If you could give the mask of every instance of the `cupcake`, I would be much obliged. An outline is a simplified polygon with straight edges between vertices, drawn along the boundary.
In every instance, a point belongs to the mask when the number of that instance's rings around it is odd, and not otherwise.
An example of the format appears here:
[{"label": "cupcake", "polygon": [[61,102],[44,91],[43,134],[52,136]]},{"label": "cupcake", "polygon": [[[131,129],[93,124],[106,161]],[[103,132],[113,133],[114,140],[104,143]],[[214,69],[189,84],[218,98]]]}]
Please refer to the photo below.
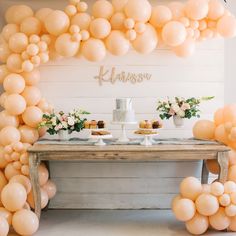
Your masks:
[{"label": "cupcake", "polygon": [[152,129],[152,122],[151,122],[147,120],[145,120],[145,124],[146,122],[145,127],[147,129]]},{"label": "cupcake", "polygon": [[96,129],[97,127],[97,121],[96,120],[92,120],[90,123],[90,129]]},{"label": "cupcake", "polygon": [[144,120],[139,123],[139,128],[144,129],[146,125],[146,122]]},{"label": "cupcake", "polygon": [[90,127],[90,121],[86,120],[84,123],[84,127],[85,129],[89,129]]},{"label": "cupcake", "polygon": [[154,129],[158,129],[162,127],[162,124],[157,120],[156,120],[152,122],[152,128]]},{"label": "cupcake", "polygon": [[101,120],[97,122],[98,129],[101,129],[105,128],[105,122]]}]

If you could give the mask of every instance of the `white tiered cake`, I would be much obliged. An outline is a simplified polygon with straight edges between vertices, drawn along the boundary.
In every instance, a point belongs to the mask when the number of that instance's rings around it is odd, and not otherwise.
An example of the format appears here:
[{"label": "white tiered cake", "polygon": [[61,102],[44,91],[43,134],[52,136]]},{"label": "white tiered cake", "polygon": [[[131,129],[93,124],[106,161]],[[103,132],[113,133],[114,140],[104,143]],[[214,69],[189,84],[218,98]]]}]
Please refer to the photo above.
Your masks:
[{"label": "white tiered cake", "polygon": [[117,109],[113,110],[113,122],[118,123],[134,123],[136,122],[135,117],[135,112],[132,107],[132,99],[130,98],[118,98],[120,99],[116,99],[116,108]]}]

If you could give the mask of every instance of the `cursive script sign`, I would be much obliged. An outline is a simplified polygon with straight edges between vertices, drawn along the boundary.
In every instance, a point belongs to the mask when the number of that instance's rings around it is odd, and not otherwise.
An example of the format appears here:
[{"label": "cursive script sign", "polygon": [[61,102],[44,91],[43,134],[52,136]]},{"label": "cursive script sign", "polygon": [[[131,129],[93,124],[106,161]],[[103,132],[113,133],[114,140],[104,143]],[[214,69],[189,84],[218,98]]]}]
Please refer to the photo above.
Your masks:
[{"label": "cursive script sign", "polygon": [[133,84],[141,83],[146,80],[150,80],[152,76],[151,74],[147,73],[134,73],[122,71],[123,72],[117,73],[115,66],[114,68],[113,66],[110,70],[108,69],[106,70],[103,65],[100,68],[99,75],[98,75],[94,77],[97,81],[98,80],[100,86],[102,86],[104,82],[108,82],[109,83],[114,84],[119,81],[120,82],[126,83],[129,82]]}]

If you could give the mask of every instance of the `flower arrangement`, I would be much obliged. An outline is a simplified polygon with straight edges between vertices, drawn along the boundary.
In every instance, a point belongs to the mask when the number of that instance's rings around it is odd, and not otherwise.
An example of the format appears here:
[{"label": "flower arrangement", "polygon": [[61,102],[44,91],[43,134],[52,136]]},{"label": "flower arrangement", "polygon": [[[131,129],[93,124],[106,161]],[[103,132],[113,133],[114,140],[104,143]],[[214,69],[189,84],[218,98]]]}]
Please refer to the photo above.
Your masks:
[{"label": "flower arrangement", "polygon": [[64,130],[68,130],[69,135],[70,134],[74,131],[79,132],[84,128],[84,122],[88,119],[84,118],[81,118],[81,115],[91,114],[90,113],[82,110],[75,109],[73,110],[67,114],[62,111],[58,113],[52,112],[54,113],[48,114],[43,114],[43,121],[39,124],[38,128],[46,127],[47,128],[47,132],[51,135],[57,134],[59,131]]},{"label": "flower arrangement", "polygon": [[203,101],[207,101],[212,99],[215,97],[210,97],[194,98],[194,97],[186,99],[180,97],[176,97],[172,100],[169,99],[169,98],[165,101],[163,101],[159,100],[158,102],[157,111],[160,112],[160,117],[163,121],[165,119],[169,119],[173,116],[177,116],[181,118],[185,118],[190,119],[194,117],[200,118],[200,112],[199,107],[201,102]]}]

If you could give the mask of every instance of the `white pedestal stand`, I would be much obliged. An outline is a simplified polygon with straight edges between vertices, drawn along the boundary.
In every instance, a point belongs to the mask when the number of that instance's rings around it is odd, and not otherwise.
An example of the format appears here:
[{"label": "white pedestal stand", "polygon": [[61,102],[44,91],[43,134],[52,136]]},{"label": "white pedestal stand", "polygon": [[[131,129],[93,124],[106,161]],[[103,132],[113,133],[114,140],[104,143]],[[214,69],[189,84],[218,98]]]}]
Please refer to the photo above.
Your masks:
[{"label": "white pedestal stand", "polygon": [[100,135],[102,136],[96,135],[92,135],[91,134],[90,139],[93,139],[97,141],[95,144],[97,146],[104,146],[107,144],[102,140],[107,139],[111,139],[112,137],[112,135]]}]

